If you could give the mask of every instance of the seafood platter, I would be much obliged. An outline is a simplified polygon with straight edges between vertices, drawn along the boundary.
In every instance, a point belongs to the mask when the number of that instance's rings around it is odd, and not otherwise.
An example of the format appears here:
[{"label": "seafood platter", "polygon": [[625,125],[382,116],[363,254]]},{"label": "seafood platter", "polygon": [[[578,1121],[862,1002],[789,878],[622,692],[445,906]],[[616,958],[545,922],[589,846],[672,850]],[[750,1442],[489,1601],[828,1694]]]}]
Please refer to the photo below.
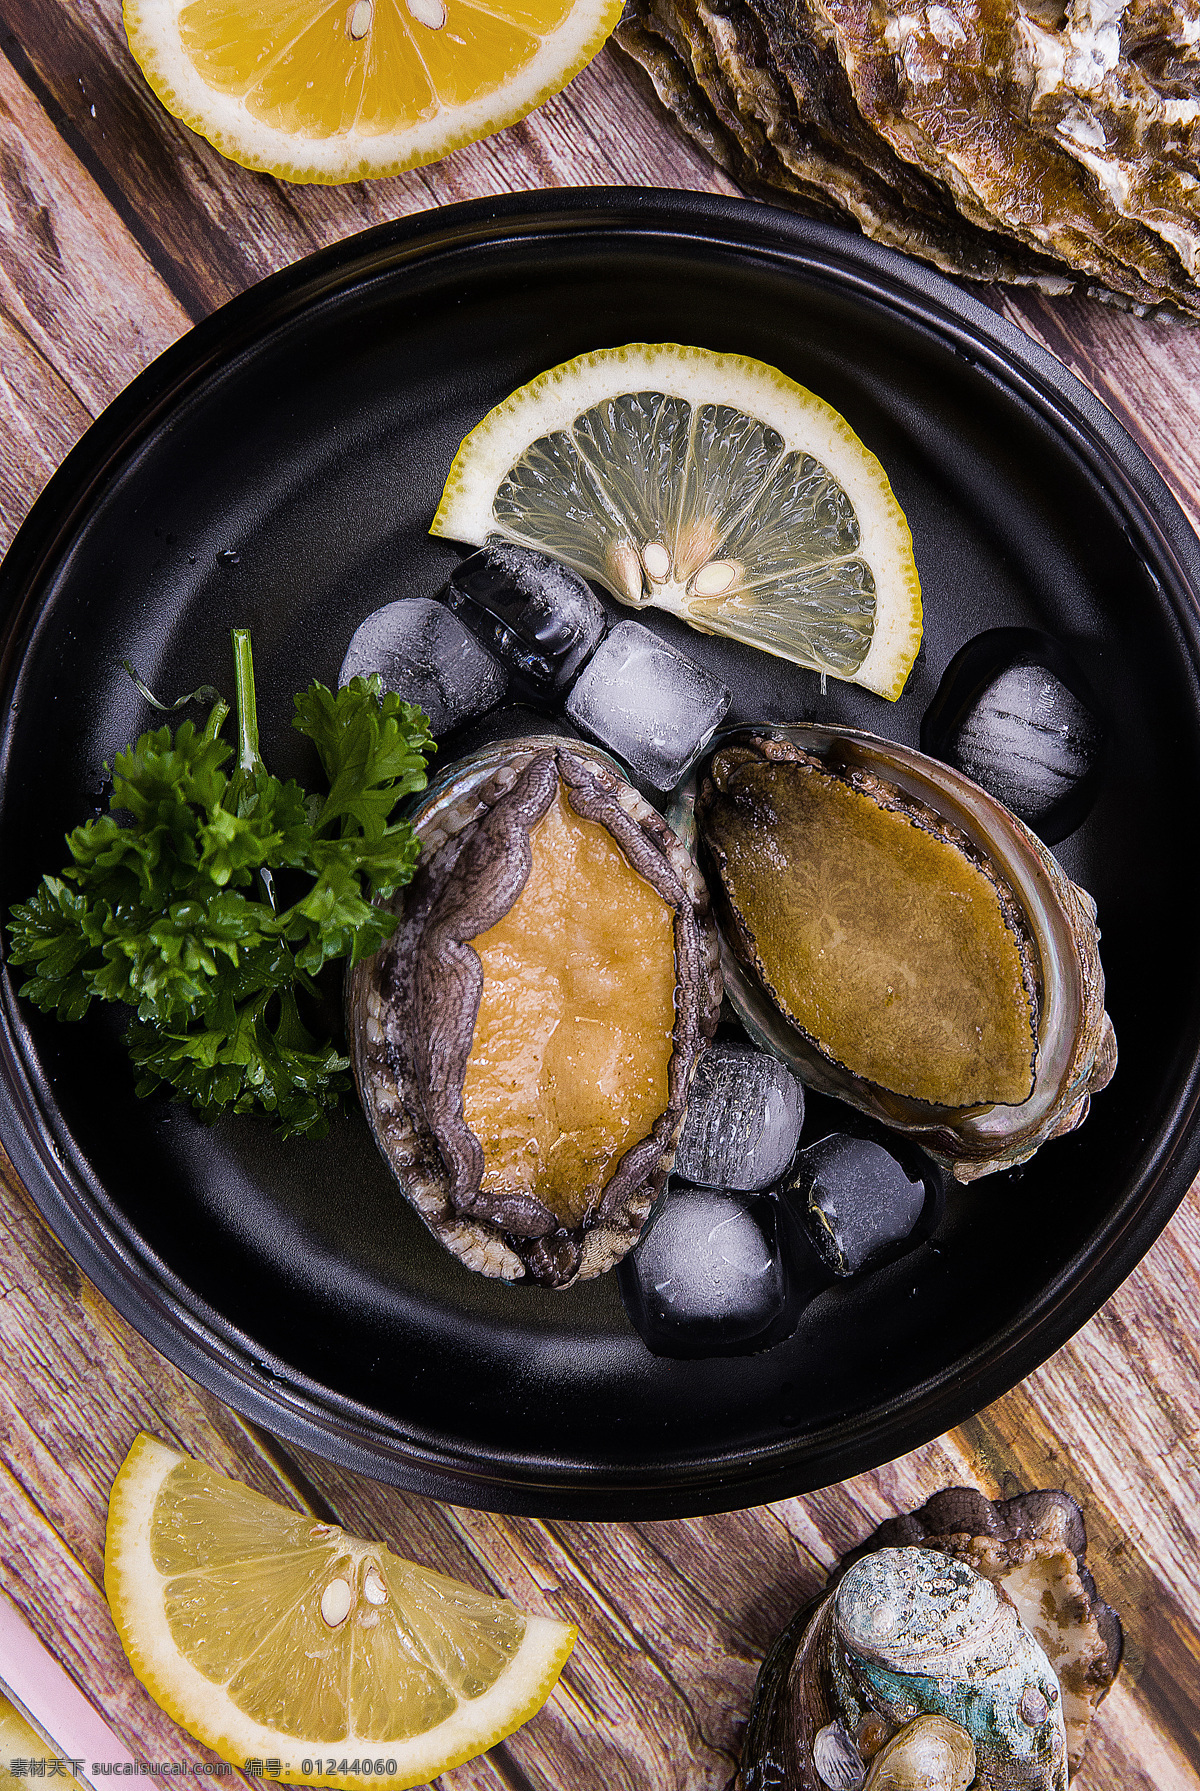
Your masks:
[{"label": "seafood platter", "polygon": [[[577,195],[470,206],[391,226],[270,280],[203,325],[133,385],[66,462],[2,569],[6,688],[0,840],[7,939],[0,1134],[20,1174],[74,1256],[152,1342],[231,1403],[308,1448],[430,1494],[498,1508],[608,1516],[724,1508],[823,1484],[908,1449],[1003,1391],[1087,1319],[1158,1234],[1200,1161],[1192,1118],[1200,1057],[1200,969],[1182,945],[1197,853],[1183,816],[1200,793],[1200,551],[1170,497],[1114,420],[1045,355],[938,277],[829,228],[693,195]],[[259,1037],[267,1073],[217,1117],[202,1051],[136,962],[134,1032],[106,998],[121,914],[95,922],[88,1000],[68,1000],[62,929],[85,928],[82,889],[122,825],[105,767],[133,783],[134,741],[185,725],[148,707],[205,686],[212,742],[230,713],[229,630],[238,647],[239,823],[265,794],[314,783],[314,742],[332,790],[288,823],[326,882],[351,849],[321,821],[349,786],[320,717],[378,710],[428,761],[405,773],[413,851],[392,851],[360,949],[342,938],[345,978],[282,846],[260,888],[222,845],[219,915],[254,897],[284,945],[304,924],[303,1027]],[[796,1658],[856,1634],[851,1567]],[[864,1721],[851,1669],[813,1705],[817,1730]],[[384,839],[360,790],[364,866]],[[271,1075],[298,1064],[290,1124]],[[989,1592],[966,1589],[972,1623],[994,1624]],[[173,898],[174,940],[196,917]]]}]

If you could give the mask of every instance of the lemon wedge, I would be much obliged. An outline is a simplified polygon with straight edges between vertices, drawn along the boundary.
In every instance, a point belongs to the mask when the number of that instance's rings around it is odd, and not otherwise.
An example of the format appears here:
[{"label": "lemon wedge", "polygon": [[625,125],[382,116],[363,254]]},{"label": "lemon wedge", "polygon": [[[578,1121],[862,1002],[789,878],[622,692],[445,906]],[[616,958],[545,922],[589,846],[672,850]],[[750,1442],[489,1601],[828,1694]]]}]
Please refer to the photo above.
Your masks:
[{"label": "lemon wedge", "polygon": [[487,1749],[530,1718],[546,1701],[575,1642],[573,1626],[523,1613],[507,1600],[490,1597],[263,1496],[144,1434],[137,1438],[112,1487],[106,1544],[105,1583],[113,1618],[134,1671],[159,1704],[187,1730],[231,1763],[278,1761],[283,1782],[414,1787]]},{"label": "lemon wedge", "polygon": [[724,635],[895,700],[919,650],[922,628],[920,589],[910,530],[880,463],[832,406],[773,367],[743,356],[672,344],[636,344],[585,354],[543,373],[496,406],[463,441],[454,461],[430,532],[475,545],[494,535],[530,546],[568,564],[634,608],[652,605],[676,614],[700,631]]},{"label": "lemon wedge", "polygon": [[246,166],[297,182],[337,183],[392,174],[439,159],[450,151],[515,122],[567,84],[596,54],[620,17],[621,0],[345,0],[124,0],[124,18],[131,51],[162,104],[225,155]]}]

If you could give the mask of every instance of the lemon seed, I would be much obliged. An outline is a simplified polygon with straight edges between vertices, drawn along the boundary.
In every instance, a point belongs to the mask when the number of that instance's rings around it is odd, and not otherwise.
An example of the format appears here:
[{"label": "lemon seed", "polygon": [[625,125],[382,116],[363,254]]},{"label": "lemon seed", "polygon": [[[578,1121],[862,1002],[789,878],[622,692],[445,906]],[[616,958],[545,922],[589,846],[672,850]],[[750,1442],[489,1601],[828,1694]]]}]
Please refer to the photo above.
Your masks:
[{"label": "lemon seed", "polygon": [[349,1582],[343,1578],[334,1578],[324,1589],[320,1603],[321,1614],[326,1625],[332,1629],[340,1626],[349,1614],[353,1601],[353,1593]]},{"label": "lemon seed", "polygon": [[733,584],[738,574],[739,568],[735,562],[727,560],[710,561],[697,572],[691,582],[691,590],[696,596],[707,597],[719,595]]},{"label": "lemon seed", "polygon": [[387,1588],[375,1567],[371,1565],[364,1576],[363,1593],[368,1602],[373,1605],[381,1605],[387,1602],[388,1597]]},{"label": "lemon seed", "polygon": [[669,575],[671,563],[669,554],[665,547],[659,543],[650,543],[643,548],[642,561],[650,578],[658,583],[664,582]]}]

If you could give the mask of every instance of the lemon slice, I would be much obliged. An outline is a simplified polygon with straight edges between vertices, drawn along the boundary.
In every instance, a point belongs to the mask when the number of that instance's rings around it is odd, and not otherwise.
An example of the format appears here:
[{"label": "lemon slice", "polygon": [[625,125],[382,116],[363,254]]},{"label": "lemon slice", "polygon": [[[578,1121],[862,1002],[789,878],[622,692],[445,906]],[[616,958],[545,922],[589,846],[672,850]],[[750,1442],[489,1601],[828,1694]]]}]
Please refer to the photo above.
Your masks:
[{"label": "lemon slice", "polygon": [[538,1617],[394,1555],[386,1548],[279,1505],[142,1433],[118,1473],[110,1499],[104,1578],[113,1618],[135,1673],[167,1713],[230,1763],[278,1761],[284,1782],[413,1787],[480,1753],[521,1725],[544,1704],[575,1642],[573,1626]]},{"label": "lemon slice", "polygon": [[747,357],[670,344],[636,345],[586,354],[545,372],[495,407],[463,441],[452,467],[430,532],[477,545],[493,534],[539,549],[600,583],[627,605],[665,608],[703,632],[725,635],[893,699],[899,696],[921,642],[920,586],[910,531],[880,463],[830,405],[774,368]]},{"label": "lemon slice", "polygon": [[226,155],[251,168],[296,181],[335,183],[393,174],[429,162],[518,120],[570,81],[595,55],[620,17],[622,0],[334,0],[124,0],[124,19],[132,52],[162,104]]}]

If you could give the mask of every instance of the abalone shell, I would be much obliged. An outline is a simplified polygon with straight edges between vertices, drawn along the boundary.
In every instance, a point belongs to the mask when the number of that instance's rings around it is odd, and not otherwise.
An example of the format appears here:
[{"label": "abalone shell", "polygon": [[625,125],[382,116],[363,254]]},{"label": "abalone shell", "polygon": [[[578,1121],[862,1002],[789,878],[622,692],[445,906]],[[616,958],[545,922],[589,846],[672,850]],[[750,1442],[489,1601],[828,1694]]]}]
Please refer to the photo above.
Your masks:
[{"label": "abalone shell", "polygon": [[694,816],[726,947],[726,992],[752,1037],[782,1055],[805,1081],[916,1137],[927,1151],[965,1181],[1026,1160],[1045,1140],[1075,1128],[1116,1067],[1116,1043],[1106,1011],[1094,905],[1024,824],[963,774],[908,748],[848,729],[802,724],[733,734],[702,764]]},{"label": "abalone shell", "polygon": [[414,882],[395,900],[398,928],[381,952],[353,972],[347,989],[354,1070],[371,1128],[405,1195],[435,1235],[470,1267],[490,1275],[564,1287],[607,1270],[632,1246],[670,1168],[695,1060],[714,1031],[721,997],[715,938],[704,881],[684,846],[604,754],[559,738],[493,745],[431,794],[414,820],[423,855]]}]

